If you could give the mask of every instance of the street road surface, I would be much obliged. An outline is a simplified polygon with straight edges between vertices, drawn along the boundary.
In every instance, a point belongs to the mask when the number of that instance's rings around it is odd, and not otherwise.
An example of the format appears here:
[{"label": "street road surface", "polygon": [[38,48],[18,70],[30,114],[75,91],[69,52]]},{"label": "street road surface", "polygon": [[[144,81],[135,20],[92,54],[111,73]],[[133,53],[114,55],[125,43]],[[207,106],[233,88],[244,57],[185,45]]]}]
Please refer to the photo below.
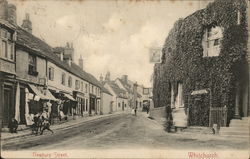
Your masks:
[{"label": "street road surface", "polygon": [[248,149],[248,141],[243,142],[241,141],[231,139],[227,139],[218,136],[214,137],[210,135],[207,137],[182,133],[168,133],[163,130],[162,126],[151,120],[141,113],[137,116],[130,114],[126,114],[114,115],[106,118],[85,122],[75,127],[69,128],[71,129],[58,130],[53,134],[47,131],[44,135],[38,136],[33,135],[19,139],[14,139],[2,144],[4,150],[49,150],[54,149],[62,150],[91,149],[107,149],[120,148],[118,149],[145,148],[182,149],[218,149],[222,150],[231,149],[236,149],[240,150],[244,149]]}]

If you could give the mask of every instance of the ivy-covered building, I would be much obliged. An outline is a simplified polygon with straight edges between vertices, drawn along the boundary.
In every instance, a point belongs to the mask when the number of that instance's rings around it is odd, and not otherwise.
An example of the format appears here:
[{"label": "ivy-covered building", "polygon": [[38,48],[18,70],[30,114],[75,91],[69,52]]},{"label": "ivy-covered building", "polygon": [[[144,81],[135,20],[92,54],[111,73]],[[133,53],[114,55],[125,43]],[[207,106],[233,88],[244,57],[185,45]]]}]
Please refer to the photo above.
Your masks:
[{"label": "ivy-covered building", "polygon": [[249,65],[248,24],[247,15],[249,4],[248,0],[217,0],[208,4],[206,8],[199,10],[183,19],[177,21],[166,39],[162,51],[162,63],[154,65],[154,79],[153,98],[155,107],[171,106],[174,113],[186,115],[183,119],[187,121],[188,125],[193,126],[209,126],[211,123],[211,110],[223,111],[227,115],[217,115],[216,123],[222,123],[223,117],[226,117],[224,126],[229,124],[230,120],[234,118],[238,118],[250,116],[249,81]]}]

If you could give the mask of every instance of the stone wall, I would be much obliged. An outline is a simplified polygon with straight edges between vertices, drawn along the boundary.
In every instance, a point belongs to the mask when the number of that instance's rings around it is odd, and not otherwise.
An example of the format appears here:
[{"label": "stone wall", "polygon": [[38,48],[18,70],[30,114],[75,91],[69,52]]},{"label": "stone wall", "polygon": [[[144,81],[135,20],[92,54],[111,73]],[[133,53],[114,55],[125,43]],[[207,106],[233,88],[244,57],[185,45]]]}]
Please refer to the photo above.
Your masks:
[{"label": "stone wall", "polygon": [[151,108],[149,113],[149,117],[150,117],[159,122],[163,124],[164,124],[166,120],[166,116],[165,109],[167,107],[160,107],[156,108]]}]

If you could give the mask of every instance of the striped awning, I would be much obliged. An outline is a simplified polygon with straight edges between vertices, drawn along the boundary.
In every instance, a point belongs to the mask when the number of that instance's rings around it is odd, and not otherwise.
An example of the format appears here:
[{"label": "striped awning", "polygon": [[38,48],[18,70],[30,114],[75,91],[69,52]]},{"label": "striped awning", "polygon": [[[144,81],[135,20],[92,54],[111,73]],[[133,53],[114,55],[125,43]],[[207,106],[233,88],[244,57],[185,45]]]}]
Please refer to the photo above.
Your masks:
[{"label": "striped awning", "polygon": [[56,101],[59,99],[56,99],[48,89],[44,90],[41,88],[36,87],[35,85],[29,84],[29,86],[34,93],[38,96],[41,98],[39,99],[47,100],[51,100]]},{"label": "striped awning", "polygon": [[69,99],[69,100],[76,101],[73,97],[73,96],[69,94],[63,93],[65,97]]}]

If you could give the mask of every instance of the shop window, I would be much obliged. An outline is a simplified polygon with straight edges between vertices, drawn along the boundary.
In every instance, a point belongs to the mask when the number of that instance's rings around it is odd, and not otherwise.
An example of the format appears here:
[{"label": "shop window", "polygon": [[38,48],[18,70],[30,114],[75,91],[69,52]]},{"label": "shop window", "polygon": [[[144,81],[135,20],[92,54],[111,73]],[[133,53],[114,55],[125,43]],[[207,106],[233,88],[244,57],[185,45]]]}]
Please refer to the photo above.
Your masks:
[{"label": "shop window", "polygon": [[54,78],[54,68],[53,67],[49,67],[49,80],[52,80],[53,82]]},{"label": "shop window", "polygon": [[212,27],[207,28],[203,37],[203,57],[206,57],[219,56],[220,52],[220,49],[221,41],[223,37],[223,29],[220,27],[216,26],[212,26]]},{"label": "shop window", "polygon": [[61,82],[62,85],[65,85],[65,81],[66,75],[65,73],[62,73]]},{"label": "shop window", "polygon": [[36,56],[29,54],[29,58],[28,71],[29,76],[30,75],[37,76],[38,75],[37,68]]},{"label": "shop window", "polygon": [[68,81],[68,87],[72,87],[72,78],[73,77],[69,76]]}]

